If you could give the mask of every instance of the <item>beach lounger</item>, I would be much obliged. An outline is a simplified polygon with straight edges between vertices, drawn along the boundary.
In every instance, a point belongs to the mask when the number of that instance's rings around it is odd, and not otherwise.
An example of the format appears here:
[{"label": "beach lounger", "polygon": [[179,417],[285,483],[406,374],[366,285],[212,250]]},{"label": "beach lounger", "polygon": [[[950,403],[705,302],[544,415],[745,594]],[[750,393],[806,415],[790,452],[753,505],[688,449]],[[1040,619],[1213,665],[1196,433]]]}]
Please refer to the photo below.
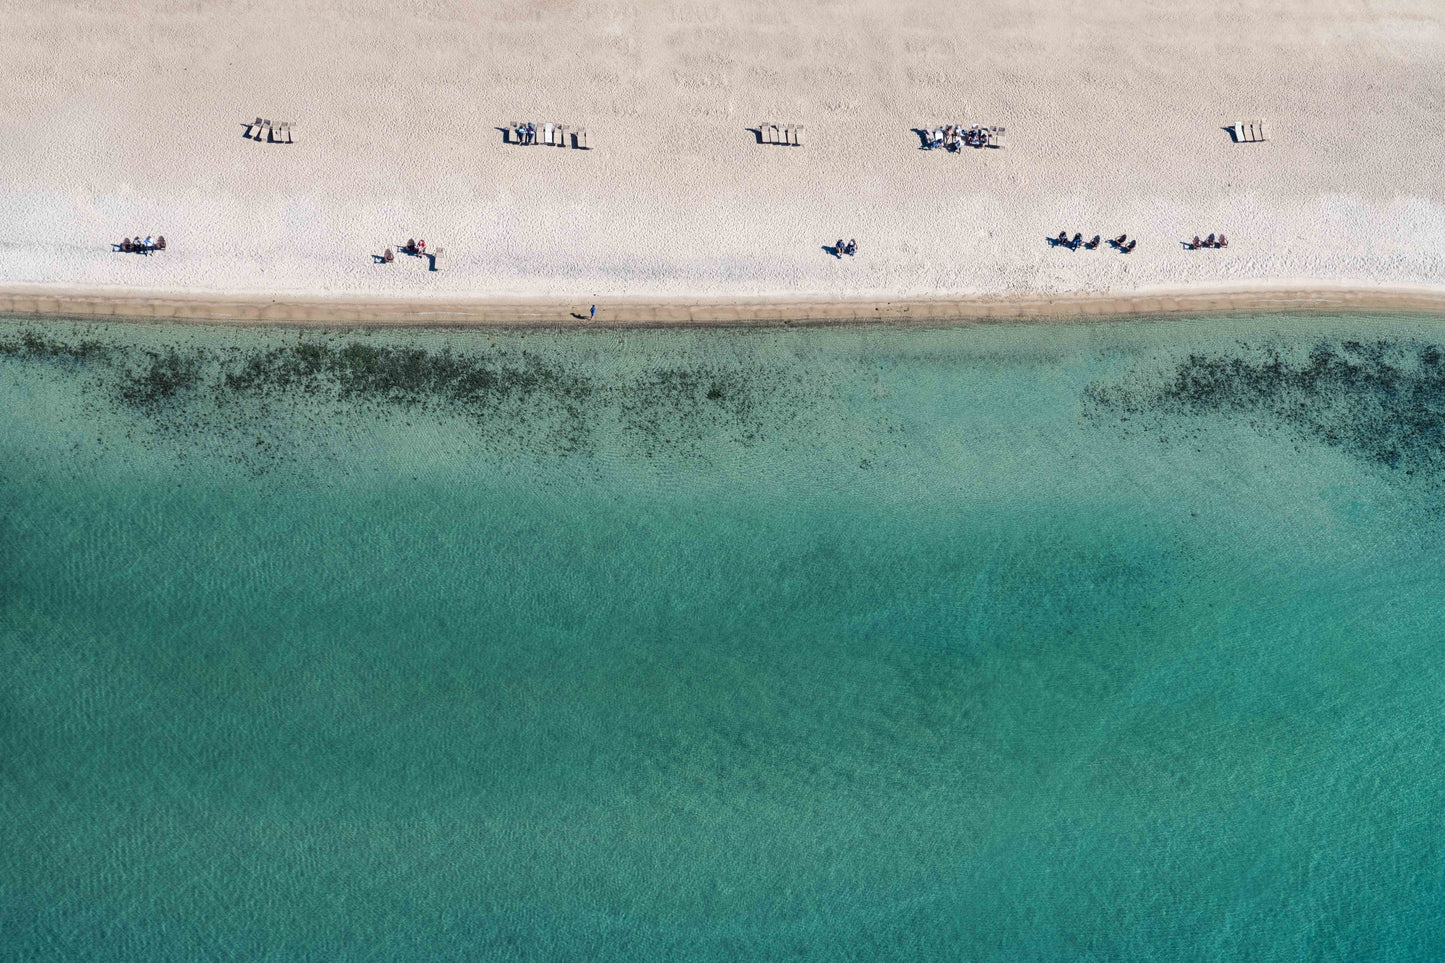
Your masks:
[{"label": "beach lounger", "polygon": [[561,147],[565,147],[567,143],[566,132],[567,128],[563,125],[557,125],[555,129],[555,137],[554,135],[555,146]]},{"label": "beach lounger", "polygon": [[577,128],[574,133],[574,144],[577,149],[589,149],[588,138],[588,133],[586,128]]},{"label": "beach lounger", "polygon": [[803,135],[804,125],[799,124],[794,126],[793,133],[793,146],[803,146]]},{"label": "beach lounger", "polygon": [[542,143],[546,145],[553,145],[553,125],[547,122],[544,126]]},{"label": "beach lounger", "polygon": [[763,129],[764,137],[764,142],[770,144],[780,144],[780,133],[776,124],[769,124]]},{"label": "beach lounger", "polygon": [[992,148],[1004,148],[1005,127],[988,127],[986,133],[986,145]]}]

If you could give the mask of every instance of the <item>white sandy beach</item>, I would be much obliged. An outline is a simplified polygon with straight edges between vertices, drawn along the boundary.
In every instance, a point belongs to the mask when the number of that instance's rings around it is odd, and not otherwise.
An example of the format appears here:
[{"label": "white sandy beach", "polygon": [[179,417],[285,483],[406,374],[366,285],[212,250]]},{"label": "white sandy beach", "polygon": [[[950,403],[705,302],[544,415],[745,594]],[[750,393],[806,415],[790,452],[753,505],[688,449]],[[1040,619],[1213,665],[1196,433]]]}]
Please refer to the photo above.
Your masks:
[{"label": "white sandy beach", "polygon": [[[1275,285],[1438,290],[1445,280],[1445,5],[1436,0],[1289,0],[1197,3],[1124,0],[580,2],[535,1],[346,3],[4,0],[0,60],[0,224],[0,291],[151,294],[206,298],[544,299],[547,303],[749,301],[1018,298]],[[1008,127],[1004,150],[922,151],[913,127],[954,121]],[[506,145],[499,129],[512,118],[587,127],[592,151]],[[1135,253],[1052,249],[1044,239],[1060,231],[1138,237]],[[410,236],[446,250],[433,274],[419,258],[378,266],[372,256]],[[253,144],[240,121],[258,116],[297,122],[295,145]],[[803,147],[760,146],[750,129],[760,120],[805,124]],[[165,234],[170,249],[151,257],[113,253],[109,243],[138,234]],[[1268,144],[1234,145],[1223,125],[1261,117],[1271,125]],[[1231,240],[1226,251],[1184,251],[1180,241],[1222,230]],[[860,254],[837,261],[822,249],[838,238],[857,238]]]}]

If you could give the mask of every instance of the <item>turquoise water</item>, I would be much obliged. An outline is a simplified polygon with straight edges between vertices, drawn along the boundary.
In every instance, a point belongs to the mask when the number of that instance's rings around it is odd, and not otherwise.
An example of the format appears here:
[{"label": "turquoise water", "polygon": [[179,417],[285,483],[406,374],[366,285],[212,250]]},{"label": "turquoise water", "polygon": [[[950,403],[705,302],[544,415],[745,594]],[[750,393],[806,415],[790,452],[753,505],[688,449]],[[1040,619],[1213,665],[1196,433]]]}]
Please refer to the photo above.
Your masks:
[{"label": "turquoise water", "polygon": [[1445,957],[1445,658],[1445,371],[1445,320],[1277,318],[1059,326],[674,332],[340,332],[0,323],[0,956],[25,959],[960,959],[1413,960]]}]

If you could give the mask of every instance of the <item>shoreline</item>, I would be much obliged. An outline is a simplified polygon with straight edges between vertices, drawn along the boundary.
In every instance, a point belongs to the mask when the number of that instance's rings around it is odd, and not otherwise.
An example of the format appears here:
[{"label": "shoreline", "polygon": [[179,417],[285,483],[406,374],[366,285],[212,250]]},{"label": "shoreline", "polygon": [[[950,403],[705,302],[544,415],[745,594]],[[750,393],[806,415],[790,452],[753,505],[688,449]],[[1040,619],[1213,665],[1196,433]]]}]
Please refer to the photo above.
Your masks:
[{"label": "shoreline", "polygon": [[749,298],[617,298],[599,302],[599,319],[585,317],[589,304],[552,298],[370,298],[307,296],[275,297],[246,293],[191,293],[0,285],[0,316],[17,319],[385,327],[706,327],[888,323],[1067,322],[1180,315],[1363,313],[1368,314],[1445,314],[1445,286],[1391,286],[1290,282],[1229,286],[1199,286],[1129,291],[933,298],[841,298],[785,296]]}]

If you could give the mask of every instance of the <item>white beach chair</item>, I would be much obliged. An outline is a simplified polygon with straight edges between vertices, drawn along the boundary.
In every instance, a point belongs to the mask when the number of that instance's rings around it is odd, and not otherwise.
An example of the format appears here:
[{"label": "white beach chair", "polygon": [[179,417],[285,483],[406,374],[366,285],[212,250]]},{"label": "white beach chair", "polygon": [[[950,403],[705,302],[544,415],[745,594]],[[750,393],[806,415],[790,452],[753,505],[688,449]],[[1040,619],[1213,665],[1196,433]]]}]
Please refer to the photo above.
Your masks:
[{"label": "white beach chair", "polygon": [[546,123],[544,126],[544,133],[542,143],[546,145],[553,145],[553,136],[554,126],[550,123]]},{"label": "white beach chair", "polygon": [[575,146],[579,149],[589,149],[587,129],[578,127],[574,133],[574,140]]},{"label": "white beach chair", "polygon": [[556,125],[554,133],[554,145],[558,147],[564,147],[566,144],[566,132],[567,128],[563,125]]}]

